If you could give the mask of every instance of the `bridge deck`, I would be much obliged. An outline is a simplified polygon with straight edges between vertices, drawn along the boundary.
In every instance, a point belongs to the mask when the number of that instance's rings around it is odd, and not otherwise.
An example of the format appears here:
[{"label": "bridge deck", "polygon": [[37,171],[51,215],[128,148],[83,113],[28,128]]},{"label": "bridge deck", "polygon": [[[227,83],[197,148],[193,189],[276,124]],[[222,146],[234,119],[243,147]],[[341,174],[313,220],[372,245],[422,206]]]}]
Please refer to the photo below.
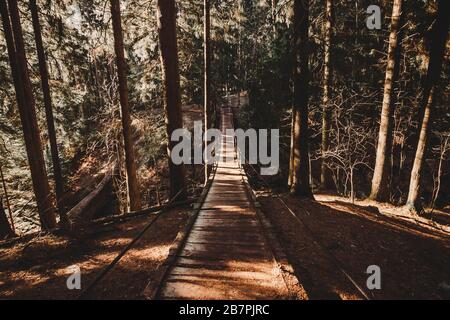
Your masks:
[{"label": "bridge deck", "polygon": [[[175,263],[170,270],[160,291],[159,298],[164,299],[281,299],[288,296],[288,291],[263,232],[263,228],[259,220],[251,199],[247,194],[242,172],[236,159],[233,139],[222,139],[222,156],[219,162],[213,182],[207,196],[183,248]],[[232,128],[232,116],[230,108],[223,108],[222,113],[222,133],[228,128]]]}]

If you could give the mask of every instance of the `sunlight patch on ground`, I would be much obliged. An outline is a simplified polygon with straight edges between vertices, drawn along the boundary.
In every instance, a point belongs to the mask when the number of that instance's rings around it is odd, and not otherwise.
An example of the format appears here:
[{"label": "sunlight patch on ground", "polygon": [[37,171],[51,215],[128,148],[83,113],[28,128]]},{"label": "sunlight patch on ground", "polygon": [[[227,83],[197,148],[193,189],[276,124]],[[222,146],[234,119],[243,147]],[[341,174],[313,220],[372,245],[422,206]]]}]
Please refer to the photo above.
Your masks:
[{"label": "sunlight patch on ground", "polygon": [[444,225],[431,220],[425,217],[407,215],[401,206],[400,207],[387,203],[380,203],[369,199],[361,200],[355,200],[354,204],[353,204],[349,198],[334,195],[322,194],[315,194],[314,196],[317,201],[331,208],[348,212],[352,214],[358,214],[356,210],[352,210],[351,206],[354,205],[361,207],[372,213],[374,212],[374,208],[378,209],[377,214],[391,218],[398,219],[402,221],[411,222],[415,223],[426,229],[443,234],[448,235],[450,234],[450,226]]}]

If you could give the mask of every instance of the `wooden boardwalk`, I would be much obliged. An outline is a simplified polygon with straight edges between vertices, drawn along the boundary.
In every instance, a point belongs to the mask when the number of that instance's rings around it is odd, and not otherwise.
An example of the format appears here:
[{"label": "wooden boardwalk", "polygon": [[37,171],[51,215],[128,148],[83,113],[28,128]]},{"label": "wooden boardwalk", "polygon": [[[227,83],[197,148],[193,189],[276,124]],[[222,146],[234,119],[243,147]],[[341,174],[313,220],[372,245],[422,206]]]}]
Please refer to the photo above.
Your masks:
[{"label": "wooden boardwalk", "polygon": [[226,137],[224,133],[227,128],[233,128],[231,108],[222,108],[222,128],[223,137],[221,158],[217,165],[217,169],[212,184],[195,222],[178,256],[168,272],[158,294],[157,299],[283,299],[289,296],[286,285],[266,239],[264,232],[253,203],[247,192],[243,173],[235,156],[233,137]]}]

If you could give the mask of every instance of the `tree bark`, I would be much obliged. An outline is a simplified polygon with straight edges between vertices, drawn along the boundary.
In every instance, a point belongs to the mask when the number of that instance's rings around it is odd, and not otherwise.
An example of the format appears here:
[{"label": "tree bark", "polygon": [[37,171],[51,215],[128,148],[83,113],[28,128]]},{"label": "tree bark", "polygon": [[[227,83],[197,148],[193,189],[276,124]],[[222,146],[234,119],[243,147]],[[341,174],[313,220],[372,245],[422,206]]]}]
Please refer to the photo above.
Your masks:
[{"label": "tree bark", "polygon": [[[15,235],[15,229],[14,220],[12,214],[11,206],[9,201],[9,197],[6,185],[6,182],[3,173],[3,169],[1,163],[0,164],[0,178],[2,183],[5,199],[9,215],[11,228],[12,228],[12,231]],[[0,201],[1,203],[1,199]]]},{"label": "tree bark", "polygon": [[3,200],[4,199],[0,198],[0,239],[4,239],[6,237],[14,237],[15,233],[11,227],[8,221],[3,205]]},{"label": "tree bark", "polygon": [[[205,139],[204,143],[205,149],[208,144],[206,132],[208,128],[210,128],[211,115],[210,98],[210,87],[211,89],[210,80],[210,0],[204,0],[204,121]],[[208,165],[205,160],[205,186],[208,179],[209,174],[209,170]]]},{"label": "tree bark", "polygon": [[434,210],[437,199],[438,199],[441,186],[441,182],[443,167],[444,158],[446,153],[447,149],[446,150],[450,136],[447,136],[444,141],[441,145],[441,149],[438,166],[434,187],[433,193],[430,206],[431,206],[432,211]]},{"label": "tree bark", "polygon": [[290,168],[288,178],[288,185],[289,189],[292,185],[293,177],[293,171],[292,169],[294,165],[294,140],[295,139],[291,138],[295,136],[295,117],[296,113],[295,112],[294,107],[292,107],[291,127],[291,135],[290,148],[289,167]]},{"label": "tree bark", "polygon": [[177,201],[187,199],[187,194],[185,176],[185,170],[183,164],[179,165],[174,164],[171,159],[171,152],[176,143],[171,141],[171,136],[173,131],[182,127],[182,118],[179,68],[176,29],[176,9],[174,0],[157,0],[157,17],[159,40],[159,45],[164,87],[164,101],[166,128],[168,143],[167,148],[169,160],[170,184],[170,197],[172,198],[177,195]]},{"label": "tree bark", "polygon": [[276,11],[278,3],[278,0],[271,0],[271,14],[273,33],[273,37],[277,36],[276,35],[276,25],[277,11]]},{"label": "tree bark", "polygon": [[430,131],[432,112],[435,90],[435,86],[440,77],[447,38],[448,37],[449,21],[448,12],[450,12],[450,1],[446,0],[438,0],[437,17],[431,32],[431,47],[429,55],[429,59],[428,68],[423,90],[420,108],[420,119],[419,138],[416,150],[413,167],[411,173],[409,191],[406,206],[413,213],[419,213],[423,210],[420,198],[420,191],[421,179],[427,144],[428,136]]},{"label": "tree bark", "polygon": [[325,17],[325,29],[324,52],[324,62],[323,97],[322,104],[323,102],[322,125],[322,144],[321,148],[322,152],[321,171],[320,181],[322,189],[330,189],[332,185],[331,173],[326,165],[326,160],[324,156],[329,147],[329,134],[331,117],[330,102],[331,94],[332,74],[331,57],[332,35],[334,23],[333,18],[333,0],[326,0]]},{"label": "tree bark", "polygon": [[52,108],[52,102],[49,84],[48,82],[49,78],[47,67],[45,54],[42,39],[41,27],[39,19],[38,8],[35,0],[30,0],[30,8],[37,52],[38,58],[39,69],[43,94],[48,134],[50,146],[53,170],[55,185],[55,189],[58,211],[60,218],[60,224],[67,227],[70,223],[62,205],[62,199],[64,192],[64,186],[56,136],[56,132],[54,122],[54,118]]},{"label": "tree bark", "polygon": [[388,201],[390,194],[390,186],[391,180],[390,176],[392,152],[393,118],[395,106],[394,91],[394,87],[398,77],[401,52],[402,30],[402,10],[403,0],[394,0],[391,22],[391,27],[387,60],[387,65],[385,77],[384,91],[379,132],[375,167],[372,182],[370,198],[377,201]]},{"label": "tree bark", "polygon": [[291,169],[292,175],[291,192],[295,195],[312,198],[312,194],[309,182],[309,174],[308,133],[308,90],[309,84],[308,41],[309,15],[309,0],[294,0],[294,51],[295,56],[294,71],[294,93],[293,116],[295,116],[294,125],[294,135],[290,138],[294,140],[290,143],[293,147],[293,160]]},{"label": "tree bark", "polygon": [[[0,1],[0,7],[10,63],[22,125],[27,155],[31,173],[33,187],[35,195],[42,229],[47,230],[54,228],[56,225],[56,219],[45,166],[39,129],[36,116],[34,97],[31,84],[28,73],[27,60],[25,52],[17,0],[9,0],[7,6],[6,1]],[[8,6],[9,4],[9,15],[8,17]]]},{"label": "tree bark", "polygon": [[355,201],[354,184],[354,169],[352,166],[350,169],[350,194],[351,202],[354,203]]},{"label": "tree bark", "polygon": [[237,100],[238,108],[240,108],[241,104],[241,92],[243,88],[242,77],[242,55],[243,57],[242,48],[242,23],[241,19],[243,12],[242,4],[242,0],[238,0],[237,3],[238,8],[237,25],[237,31],[238,35],[237,44],[237,70],[237,95],[238,93]]},{"label": "tree bark", "polygon": [[111,11],[114,40],[114,44],[119,85],[119,92],[121,111],[121,116],[123,136],[125,156],[126,172],[127,198],[128,211],[136,211],[141,209],[141,199],[137,175],[134,145],[133,141],[129,103],[128,95],[127,76],[127,67],[124,55],[123,33],[122,32],[120,6],[120,0],[111,0]]}]

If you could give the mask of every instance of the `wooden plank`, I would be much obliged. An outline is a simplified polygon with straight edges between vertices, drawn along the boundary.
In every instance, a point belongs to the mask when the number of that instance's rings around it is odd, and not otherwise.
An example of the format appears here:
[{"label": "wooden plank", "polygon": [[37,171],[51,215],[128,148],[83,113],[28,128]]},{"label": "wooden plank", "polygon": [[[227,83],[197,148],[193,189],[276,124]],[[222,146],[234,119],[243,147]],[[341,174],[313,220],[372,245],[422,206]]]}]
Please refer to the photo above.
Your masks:
[{"label": "wooden plank", "polygon": [[[236,160],[233,140],[222,139],[222,154],[209,192],[185,243],[169,273],[159,295],[163,299],[274,299],[288,296],[288,291],[263,232],[262,226],[257,216],[252,199],[248,197],[244,181],[243,173]],[[222,129],[233,128],[231,113],[222,113]]]}]

